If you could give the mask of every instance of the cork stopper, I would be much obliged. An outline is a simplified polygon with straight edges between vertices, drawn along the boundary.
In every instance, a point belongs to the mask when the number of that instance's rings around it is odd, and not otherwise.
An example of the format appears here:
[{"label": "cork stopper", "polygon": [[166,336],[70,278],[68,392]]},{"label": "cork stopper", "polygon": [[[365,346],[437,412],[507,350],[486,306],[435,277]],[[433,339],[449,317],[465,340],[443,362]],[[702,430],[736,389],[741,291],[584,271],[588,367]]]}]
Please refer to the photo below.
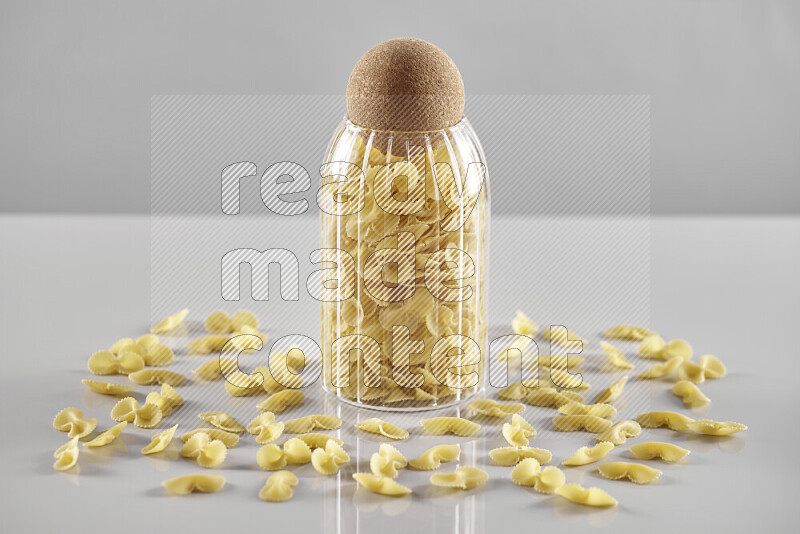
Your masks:
[{"label": "cork stopper", "polygon": [[411,38],[399,38],[382,42],[365,53],[356,64],[349,78],[347,89],[347,107],[348,119],[356,125],[375,130],[404,131],[427,131],[444,129],[459,123],[463,116],[465,96],[462,78],[454,62],[444,51],[427,41]]}]

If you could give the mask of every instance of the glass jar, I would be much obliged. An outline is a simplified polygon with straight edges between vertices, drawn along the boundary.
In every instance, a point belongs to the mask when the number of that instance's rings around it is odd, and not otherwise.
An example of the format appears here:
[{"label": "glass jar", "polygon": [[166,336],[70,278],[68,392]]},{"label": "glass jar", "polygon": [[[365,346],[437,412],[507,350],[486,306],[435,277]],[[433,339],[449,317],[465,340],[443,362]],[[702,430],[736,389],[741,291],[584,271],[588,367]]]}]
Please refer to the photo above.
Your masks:
[{"label": "glass jar", "polygon": [[486,315],[489,192],[484,153],[467,119],[447,129],[422,132],[393,132],[364,129],[345,119],[334,136],[321,169],[323,184],[317,199],[322,210],[322,249],[314,260],[323,264],[320,280],[324,388],[344,401],[363,406],[389,410],[414,410],[434,408],[456,403],[482,389],[488,348]]}]

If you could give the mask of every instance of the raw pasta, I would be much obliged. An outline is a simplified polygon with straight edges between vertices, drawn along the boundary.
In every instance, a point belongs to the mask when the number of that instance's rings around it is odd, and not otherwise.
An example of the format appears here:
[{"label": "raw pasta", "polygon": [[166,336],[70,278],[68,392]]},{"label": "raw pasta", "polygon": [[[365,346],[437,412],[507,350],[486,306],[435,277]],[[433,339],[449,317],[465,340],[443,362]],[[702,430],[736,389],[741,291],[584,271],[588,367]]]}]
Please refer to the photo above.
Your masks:
[{"label": "raw pasta", "polygon": [[187,315],[188,313],[188,309],[184,309],[163,319],[151,328],[151,333],[156,334],[161,334],[169,332],[181,324]]},{"label": "raw pasta", "polygon": [[637,420],[642,427],[647,428],[656,428],[665,426],[672,430],[682,432],[687,432],[689,428],[688,424],[695,420],[679,413],[666,411],[654,411],[637,415]]},{"label": "raw pasta", "polygon": [[205,329],[212,334],[223,334],[238,331],[245,327],[254,329],[258,327],[258,320],[252,312],[240,310],[231,317],[223,311],[215,311],[208,315],[204,322]]},{"label": "raw pasta", "polygon": [[598,461],[604,457],[615,447],[614,443],[606,441],[602,441],[591,447],[583,446],[571,456],[562,462],[562,466],[578,466],[587,465]]},{"label": "raw pasta", "polygon": [[608,388],[597,395],[594,400],[594,403],[611,403],[618,399],[622,393],[629,376],[625,376],[613,384]]},{"label": "raw pasta", "polygon": [[343,446],[343,440],[321,433],[306,433],[300,435],[295,438],[302,441],[312,449],[320,448],[324,448],[328,441],[333,441]]},{"label": "raw pasta", "polygon": [[356,423],[354,427],[363,431],[384,436],[394,440],[403,440],[409,438],[409,432],[393,424],[383,421],[378,418],[372,418]]},{"label": "raw pasta", "polygon": [[589,389],[591,386],[583,380],[582,375],[577,375],[569,373],[566,369],[550,368],[550,381],[559,388],[572,389]]},{"label": "raw pasta", "polygon": [[[299,438],[291,438],[285,442],[282,449],[278,445],[272,444],[265,445],[259,449],[256,459],[259,466],[265,470],[277,470],[281,469],[287,465],[298,465],[310,463],[312,459],[312,451],[311,447]],[[326,449],[330,444],[339,445],[336,441],[330,440],[325,445]]]},{"label": "raw pasta", "polygon": [[181,374],[166,370],[148,369],[145,369],[128,374],[128,378],[137,385],[157,385],[167,384],[174,387],[178,387],[184,384],[186,380],[185,376]]},{"label": "raw pasta", "polygon": [[433,417],[435,418],[424,419],[419,422],[427,432],[434,435],[443,435],[449,433],[464,437],[473,436],[477,435],[481,428],[479,424],[459,417]]},{"label": "raw pasta", "polygon": [[185,442],[180,451],[181,456],[187,458],[194,459],[199,466],[206,468],[212,468],[222,464],[227,455],[227,448],[221,440],[211,439],[207,433],[201,432],[193,435]]},{"label": "raw pasta", "polygon": [[315,470],[322,475],[329,476],[337,473],[340,466],[350,461],[349,455],[346,452],[343,447],[334,441],[328,441],[324,448],[320,448],[314,449],[311,455],[311,463]]},{"label": "raw pasta", "polygon": [[698,363],[696,364],[688,360],[684,361],[678,369],[678,377],[682,380],[698,383],[702,382],[706,379],[716,379],[724,377],[726,373],[726,369],[723,363],[713,355],[708,354],[701,357]]},{"label": "raw pasta", "polygon": [[261,445],[270,443],[276,440],[282,435],[284,428],[284,422],[275,422],[275,417],[274,413],[267,411],[254,418],[246,427],[247,432],[256,437],[256,442]]},{"label": "raw pasta", "polygon": [[289,389],[273,394],[257,405],[257,409],[264,411],[269,411],[275,413],[280,413],[291,407],[302,405],[305,399],[305,395],[300,391]]},{"label": "raw pasta", "polygon": [[430,476],[430,483],[437,486],[462,490],[469,490],[485,483],[489,477],[486,472],[476,467],[470,466],[460,466],[452,473],[436,473]]},{"label": "raw pasta", "polygon": [[199,428],[183,434],[180,438],[182,442],[186,442],[195,435],[201,433],[205,433],[209,438],[209,440],[218,440],[223,442],[227,448],[234,448],[238,443],[240,438],[237,434],[214,428]]},{"label": "raw pasta", "polygon": [[283,502],[292,498],[293,494],[293,488],[298,485],[298,479],[296,475],[289,471],[283,470],[274,473],[269,477],[264,487],[259,492],[259,498],[267,502]]},{"label": "raw pasta", "polygon": [[354,473],[353,477],[360,486],[374,493],[382,495],[395,497],[408,495],[413,491],[409,488],[401,485],[391,478],[382,477],[369,473]]},{"label": "raw pasta", "polygon": [[593,487],[588,488],[584,488],[574,482],[560,487],[554,492],[573,502],[584,505],[597,507],[616,506],[618,502],[607,493],[601,489]]},{"label": "raw pasta", "polygon": [[131,391],[135,390],[135,387],[106,382],[96,381],[86,379],[82,379],[81,382],[93,391],[101,394],[117,396],[121,396]]},{"label": "raw pasta", "polygon": [[592,415],[564,415],[553,418],[552,421],[557,431],[568,432],[576,431],[582,429],[589,432],[596,433],[600,433],[609,429],[613,423],[610,420]]},{"label": "raw pasta", "polygon": [[311,415],[303,417],[289,420],[285,424],[285,433],[302,434],[311,432],[315,430],[333,430],[341,427],[342,421],[339,417],[332,415]]},{"label": "raw pasta", "polygon": [[512,321],[512,330],[515,334],[528,336],[532,338],[535,337],[538,328],[535,322],[534,322],[526,315],[521,311],[517,310],[515,318]]},{"label": "raw pasta", "polygon": [[638,348],[638,353],[642,358],[651,359],[658,359],[666,361],[674,357],[679,356],[686,361],[692,357],[692,348],[686,341],[678,339],[665,343],[664,339],[654,334],[643,339]]},{"label": "raw pasta", "polygon": [[370,468],[373,474],[383,477],[394,478],[398,476],[398,470],[407,466],[408,462],[404,456],[394,447],[385,443],[380,446],[379,451],[372,455],[370,461]]},{"label": "raw pasta", "polygon": [[173,362],[174,358],[174,353],[170,348],[163,344],[155,343],[148,348],[147,347],[142,355],[145,365],[152,366],[166,366]]},{"label": "raw pasta", "polygon": [[514,414],[510,423],[505,423],[502,427],[502,434],[509,445],[518,447],[527,446],[529,442],[529,438],[533,438],[536,434],[536,430],[523,418],[519,414]]},{"label": "raw pasta", "polygon": [[663,442],[645,442],[630,446],[630,452],[632,457],[645,460],[657,458],[667,462],[676,462],[682,459],[688,455],[690,451],[674,444]]},{"label": "raw pasta", "polygon": [[742,424],[729,421],[721,422],[710,420],[699,420],[688,422],[687,425],[688,429],[697,433],[713,436],[727,436],[747,429],[747,426]]},{"label": "raw pasta", "polygon": [[190,354],[209,354],[213,352],[221,351],[230,339],[230,337],[225,335],[210,335],[208,336],[203,336],[187,343],[187,349]]},{"label": "raw pasta", "polygon": [[636,421],[630,420],[625,420],[616,423],[608,429],[595,437],[597,442],[610,442],[616,445],[624,444],[628,438],[638,437],[641,432],[641,427]]},{"label": "raw pasta", "polygon": [[609,462],[599,466],[598,470],[601,475],[606,478],[616,480],[626,478],[635,483],[640,484],[648,484],[654,481],[660,477],[662,473],[660,470],[641,464],[626,462]]},{"label": "raw pasta", "polygon": [[54,453],[54,457],[56,460],[53,465],[54,469],[61,471],[65,471],[73,467],[77,462],[79,454],[78,444],[79,436],[75,436],[66,443],[57,449]]},{"label": "raw pasta", "polygon": [[[267,388],[267,381],[270,380],[270,384],[277,384],[274,380],[269,370],[266,366],[261,366],[256,368],[249,374],[236,370],[225,375],[225,389],[228,394],[235,397],[241,397],[255,395],[263,390],[269,392],[273,390],[278,391],[283,387],[272,388],[274,387]],[[227,372],[227,364],[225,371]]]},{"label": "raw pasta", "polygon": [[192,370],[192,373],[199,379],[208,381],[218,379],[224,375],[227,376],[237,371],[237,363],[235,359],[221,357],[220,358],[209,361]]},{"label": "raw pasta", "polygon": [[619,339],[636,341],[640,341],[647,337],[656,335],[655,333],[645,328],[631,325],[619,325],[608,328],[604,332],[604,337],[611,339]]},{"label": "raw pasta", "polygon": [[570,402],[563,405],[558,408],[559,413],[566,415],[593,415],[598,417],[609,418],[617,414],[617,410],[611,405],[602,403],[598,404],[586,405],[576,402]]},{"label": "raw pasta", "polygon": [[165,417],[171,414],[173,410],[183,405],[184,401],[174,388],[168,384],[163,384],[160,392],[152,392],[148,394],[145,400],[145,404],[153,404],[159,407],[162,413]]},{"label": "raw pasta", "polygon": [[493,449],[489,453],[490,457],[497,465],[506,466],[512,466],[527,458],[534,458],[542,465],[549,463],[552,458],[552,453],[545,449],[529,447],[505,447]]},{"label": "raw pasta", "polygon": [[225,480],[222,476],[199,474],[193,474],[176,477],[161,483],[167,490],[176,495],[184,496],[194,492],[207,493],[212,493],[220,491],[225,486]]},{"label": "raw pasta", "polygon": [[684,405],[688,408],[692,409],[704,406],[710,403],[710,399],[692,382],[687,380],[681,380],[674,385],[671,392],[676,396],[680,397]]},{"label": "raw pasta", "polygon": [[460,454],[460,447],[457,445],[451,445],[441,444],[428,449],[419,456],[409,461],[408,466],[416,470],[431,470],[438,469],[443,462],[449,462],[458,459]]},{"label": "raw pasta", "polygon": [[93,418],[83,418],[83,414],[81,410],[74,407],[62,409],[53,420],[53,425],[54,429],[64,432],[68,432],[68,438],[78,437],[79,439],[88,435],[97,427],[97,420]]},{"label": "raw pasta", "polygon": [[177,424],[172,427],[153,436],[150,443],[141,450],[142,455],[147,455],[157,453],[163,451],[169,444],[172,440],[178,426]]},{"label": "raw pasta", "polygon": [[679,368],[684,361],[681,356],[675,356],[666,361],[665,362],[653,365],[643,372],[638,374],[636,378],[643,379],[650,379],[661,378],[669,375]]},{"label": "raw pasta", "polygon": [[534,458],[526,458],[517,463],[511,473],[511,479],[514,484],[521,486],[533,486],[535,478],[541,471],[541,464]]},{"label": "raw pasta", "polygon": [[143,369],[145,364],[142,356],[132,351],[124,352],[118,355],[116,355],[110,351],[104,350],[93,353],[88,362],[88,367],[91,372],[96,375],[101,375],[122,374],[127,375]]},{"label": "raw pasta", "polygon": [[502,404],[490,399],[479,399],[470,402],[467,407],[471,411],[476,414],[502,418],[521,413],[525,408],[524,404],[516,403]]},{"label": "raw pasta", "polygon": [[575,392],[569,391],[559,391],[554,388],[537,388],[530,392],[526,399],[527,403],[534,406],[547,407],[558,407],[571,402],[575,402],[584,403],[584,397]]},{"label": "raw pasta", "polygon": [[225,412],[219,411],[215,411],[211,412],[202,412],[198,417],[217,428],[228,432],[241,433],[245,431],[245,427],[239,423],[230,415]]},{"label": "raw pasta", "polygon": [[111,443],[120,435],[128,423],[123,421],[123,422],[113,426],[107,430],[101,433],[97,436],[83,445],[86,447],[100,447]]},{"label": "raw pasta", "polygon": [[125,397],[116,403],[110,412],[111,419],[118,422],[133,422],[135,426],[142,428],[153,428],[162,420],[163,416],[161,410],[157,405],[146,403],[140,408],[137,400],[132,397]]},{"label": "raw pasta", "polygon": [[605,342],[600,341],[600,344],[608,358],[609,363],[614,367],[626,369],[631,369],[634,367],[632,363],[628,361],[622,351]]},{"label": "raw pasta", "polygon": [[552,494],[555,490],[564,485],[566,480],[564,474],[559,468],[552,466],[541,469],[540,464],[533,458],[529,458],[522,461],[513,468],[511,475],[511,481],[517,485],[522,486],[534,487],[537,492],[545,494]]},{"label": "raw pasta", "polygon": [[582,337],[562,327],[556,327],[550,326],[543,331],[542,336],[546,341],[564,346],[573,341],[585,341]]}]

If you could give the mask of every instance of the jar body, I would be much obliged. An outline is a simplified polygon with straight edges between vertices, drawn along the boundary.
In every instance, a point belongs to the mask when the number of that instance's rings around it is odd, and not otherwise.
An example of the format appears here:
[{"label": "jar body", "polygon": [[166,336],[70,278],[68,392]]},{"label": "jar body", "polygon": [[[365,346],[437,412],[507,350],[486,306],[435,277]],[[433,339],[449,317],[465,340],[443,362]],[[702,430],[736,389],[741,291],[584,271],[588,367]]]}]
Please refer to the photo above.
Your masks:
[{"label": "jar body", "polygon": [[489,190],[484,154],[467,120],[447,129],[433,132],[387,132],[364,129],[344,120],[329,146],[321,173],[324,181],[318,199],[322,212],[321,224],[322,246],[318,260],[325,268],[319,271],[323,362],[323,387],[343,400],[364,406],[392,410],[413,410],[439,407],[458,402],[482,389],[488,348],[486,315],[487,293]]}]

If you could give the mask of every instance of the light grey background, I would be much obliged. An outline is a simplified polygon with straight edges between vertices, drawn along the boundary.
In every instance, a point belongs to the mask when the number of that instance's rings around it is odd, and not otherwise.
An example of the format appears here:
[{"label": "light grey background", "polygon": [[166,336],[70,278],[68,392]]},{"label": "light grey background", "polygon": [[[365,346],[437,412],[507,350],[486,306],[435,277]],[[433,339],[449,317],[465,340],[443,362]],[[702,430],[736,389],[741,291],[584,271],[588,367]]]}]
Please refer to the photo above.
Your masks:
[{"label": "light grey background", "polygon": [[[266,2],[257,0],[140,2],[16,0],[3,2],[0,14],[0,152],[4,166],[0,212],[148,212],[150,205],[150,99],[153,94],[343,94],[350,69],[364,51],[386,38],[409,35],[431,40],[447,51],[459,65],[469,94],[646,94],[652,97],[652,213],[800,213],[800,125],[797,95],[800,91],[800,3],[789,1],[676,0],[435,2],[408,0],[401,3]],[[503,190],[532,195],[523,175],[493,181],[496,198],[504,196]],[[497,204],[496,212],[525,213],[526,202]]]}]

